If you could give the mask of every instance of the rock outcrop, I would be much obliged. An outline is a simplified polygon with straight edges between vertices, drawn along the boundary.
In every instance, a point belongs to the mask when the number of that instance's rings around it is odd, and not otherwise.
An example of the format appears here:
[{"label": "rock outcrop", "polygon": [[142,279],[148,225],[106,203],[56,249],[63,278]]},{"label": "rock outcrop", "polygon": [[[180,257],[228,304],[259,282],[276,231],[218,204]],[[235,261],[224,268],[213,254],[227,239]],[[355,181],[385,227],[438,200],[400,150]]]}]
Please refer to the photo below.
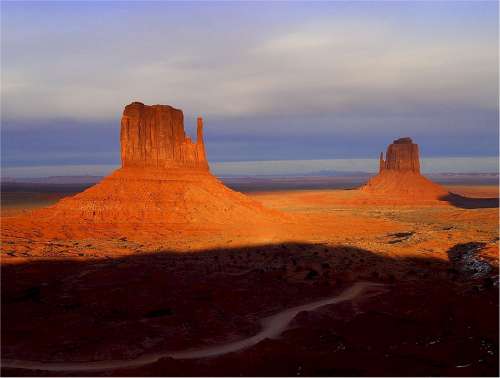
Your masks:
[{"label": "rock outcrop", "polygon": [[122,167],[186,168],[208,170],[208,166],[203,139],[203,119],[198,117],[198,125],[197,142],[193,143],[190,137],[186,136],[184,129],[184,119],[182,111],[166,105],[159,105],[147,106],[137,101],[125,107],[121,123],[121,151]]},{"label": "rock outcrop", "polygon": [[418,145],[412,142],[411,138],[406,137],[395,140],[388,146],[385,159],[382,152],[380,155],[379,168],[379,173],[368,181],[360,190],[375,196],[382,196],[394,198],[400,198],[420,200],[434,200],[442,198],[449,193],[441,186],[434,183],[420,174],[419,150]]},{"label": "rock outcrop", "polygon": [[[137,101],[125,107],[121,124],[121,149],[122,167],[114,172],[92,187],[72,197],[64,198],[53,206],[35,211],[31,216],[40,230],[39,234],[70,237],[112,237],[125,236],[133,238],[140,234],[156,238],[167,235],[178,237],[184,232],[202,232],[210,234],[215,231],[237,230],[242,234],[266,230],[272,232],[280,219],[287,218],[282,213],[264,207],[259,203],[242,194],[229,189],[210,173],[207,161],[203,139],[203,118],[197,118],[197,140],[194,144],[184,131],[183,112],[170,106],[162,105],[147,106]],[[43,222],[51,226],[42,227]]]},{"label": "rock outcrop", "polygon": [[387,147],[385,162],[383,158],[383,153],[381,153],[380,160],[380,171],[379,173],[385,170],[408,171],[416,173],[420,173],[419,152],[418,145],[413,143],[411,138],[406,137],[392,141],[394,142]]}]

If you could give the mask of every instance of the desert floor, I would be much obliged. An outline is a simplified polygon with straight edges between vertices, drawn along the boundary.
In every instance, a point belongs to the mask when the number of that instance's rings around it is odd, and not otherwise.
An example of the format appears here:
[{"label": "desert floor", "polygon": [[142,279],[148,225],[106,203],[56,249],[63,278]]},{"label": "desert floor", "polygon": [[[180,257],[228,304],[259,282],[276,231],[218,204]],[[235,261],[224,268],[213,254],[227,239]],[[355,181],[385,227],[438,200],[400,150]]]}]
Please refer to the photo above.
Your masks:
[{"label": "desert floor", "polygon": [[[441,201],[415,203],[392,199],[363,197],[355,190],[252,191],[249,196],[269,207],[288,213],[295,220],[287,232],[263,229],[264,237],[256,238],[245,233],[198,233],[187,230],[155,237],[154,229],[138,238],[44,239],[35,234],[11,228],[2,229],[2,374],[7,375],[287,375],[291,376],[412,375],[498,375],[498,186],[448,186],[457,196]],[[211,357],[189,359],[161,357],[144,365],[130,366],[125,362],[167,351],[181,351],[229,344],[258,334],[262,325],[259,320],[293,307],[338,295],[357,282],[368,282],[383,284],[347,300],[298,313],[282,333],[242,350]],[[71,192],[3,192],[2,222],[31,208],[53,203]],[[107,370],[71,371],[71,363],[123,361]],[[53,367],[64,361],[69,371],[35,370],[39,361]]]}]

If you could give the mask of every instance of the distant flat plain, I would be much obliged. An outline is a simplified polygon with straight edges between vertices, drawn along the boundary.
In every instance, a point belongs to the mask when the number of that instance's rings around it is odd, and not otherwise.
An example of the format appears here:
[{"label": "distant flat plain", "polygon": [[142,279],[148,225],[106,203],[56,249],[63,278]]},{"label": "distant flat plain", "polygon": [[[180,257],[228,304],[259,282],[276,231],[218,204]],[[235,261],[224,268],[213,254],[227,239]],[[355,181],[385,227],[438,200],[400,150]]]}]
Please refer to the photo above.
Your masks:
[{"label": "distant flat plain", "polygon": [[[2,215],[13,215],[22,211],[51,205],[63,198],[81,192],[98,182],[103,177],[97,176],[59,176],[59,177],[27,179],[9,181],[1,183],[1,207]],[[236,176],[219,178],[231,189],[251,195],[256,195],[260,193],[297,191],[332,190],[340,191],[354,189],[359,187],[368,180],[371,175],[362,173],[344,176]],[[491,198],[498,197],[498,175],[494,174],[435,174],[426,175],[431,179],[447,187],[450,191],[464,196],[480,198]]]}]

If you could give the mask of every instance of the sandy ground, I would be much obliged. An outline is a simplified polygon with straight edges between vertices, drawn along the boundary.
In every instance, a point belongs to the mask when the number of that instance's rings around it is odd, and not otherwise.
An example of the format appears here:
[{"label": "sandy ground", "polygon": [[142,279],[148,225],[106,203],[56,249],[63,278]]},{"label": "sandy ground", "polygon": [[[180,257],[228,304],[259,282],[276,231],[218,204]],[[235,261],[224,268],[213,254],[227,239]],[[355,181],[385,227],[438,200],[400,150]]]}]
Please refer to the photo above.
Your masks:
[{"label": "sandy ground", "polygon": [[[316,190],[253,192],[250,196],[268,207],[288,213],[294,220],[285,232],[268,232],[261,240],[242,233],[196,233],[186,230],[155,238],[147,228],[136,241],[129,238],[93,238],[86,240],[42,240],[31,233],[2,228],[2,359],[41,361],[97,361],[136,358],[147,353],[203,347],[237,341],[259,333],[259,319],[291,307],[335,295],[359,280],[387,284],[387,291],[376,297],[369,296],[307,312],[299,313],[285,332],[275,339],[267,339],[250,348],[221,356],[184,361],[167,358],[146,366],[91,373],[98,375],[483,375],[498,375],[498,200],[498,186],[456,186],[449,189],[463,197],[441,201],[414,203],[361,197],[355,190]],[[17,369],[3,369],[4,375],[53,375],[59,373]],[[25,209],[21,202],[2,209],[2,223]]]}]

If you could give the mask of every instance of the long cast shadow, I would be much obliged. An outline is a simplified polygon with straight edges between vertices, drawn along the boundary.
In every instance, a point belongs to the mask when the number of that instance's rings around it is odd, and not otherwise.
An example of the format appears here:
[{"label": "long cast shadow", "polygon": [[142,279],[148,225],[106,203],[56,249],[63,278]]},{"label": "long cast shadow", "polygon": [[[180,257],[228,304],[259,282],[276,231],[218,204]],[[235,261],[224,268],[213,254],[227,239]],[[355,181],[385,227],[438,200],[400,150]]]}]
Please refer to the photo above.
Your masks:
[{"label": "long cast shadow", "polygon": [[445,201],[456,207],[464,209],[471,209],[494,208],[499,208],[499,198],[478,198],[466,197],[453,193],[449,193],[448,195],[440,197],[440,200]]},{"label": "long cast shadow", "polygon": [[[39,361],[104,360],[130,358],[150,351],[179,350],[205,345],[214,345],[254,335],[260,328],[258,320],[290,307],[336,294],[356,281],[368,280],[387,284],[390,292],[355,304],[335,305],[334,311],[322,310],[315,314],[299,314],[293,326],[277,340],[266,340],[247,350],[211,359],[186,361],[165,359],[149,366],[113,371],[112,375],[168,375],[197,376],[274,375],[461,375],[498,375],[498,355],[490,353],[498,349],[498,292],[490,286],[482,288],[482,279],[465,287],[481,286],[480,291],[462,290],[471,277],[458,269],[462,251],[477,250],[482,245],[459,247],[450,252],[451,262],[425,257],[389,258],[368,250],[342,245],[333,246],[305,243],[282,243],[238,248],[216,249],[195,252],[167,251],[112,258],[85,260],[42,260],[2,265],[2,358]],[[26,371],[18,369],[2,369],[5,375],[24,375]],[[466,370],[462,370],[464,354],[475,361]],[[432,354],[433,340],[439,340],[439,353]],[[30,375],[45,374],[30,370]],[[96,375],[111,373],[85,372]]]}]

